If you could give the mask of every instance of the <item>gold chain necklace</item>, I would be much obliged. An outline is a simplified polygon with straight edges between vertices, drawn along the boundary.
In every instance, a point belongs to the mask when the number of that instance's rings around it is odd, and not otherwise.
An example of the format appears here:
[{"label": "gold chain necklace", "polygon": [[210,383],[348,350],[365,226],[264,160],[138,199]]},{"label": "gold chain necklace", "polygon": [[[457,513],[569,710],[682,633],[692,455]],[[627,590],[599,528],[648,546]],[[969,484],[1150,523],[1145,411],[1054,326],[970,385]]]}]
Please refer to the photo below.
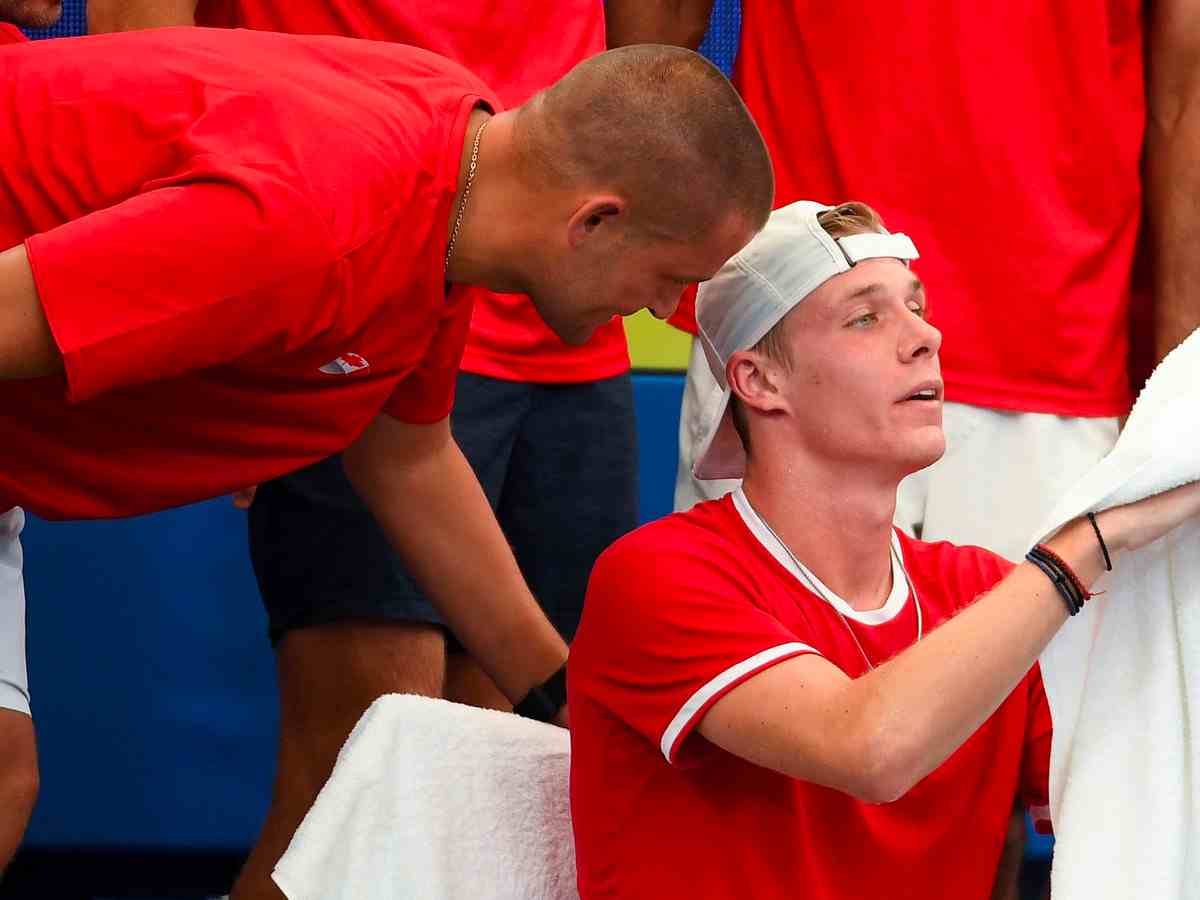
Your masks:
[{"label": "gold chain necklace", "polygon": [[447,269],[462,225],[472,184],[477,170],[478,158],[481,139],[484,130],[490,121],[490,116],[481,123],[474,137],[471,156],[469,162],[466,181],[446,251],[444,265]]},{"label": "gold chain necklace", "polygon": [[[796,556],[752,505],[743,493],[747,507],[757,521],[771,536],[792,562],[796,570],[810,591],[826,602],[842,622],[860,653],[868,669],[872,671],[877,667],[871,661],[848,620],[837,606],[836,602]],[[918,595],[901,560],[897,555],[894,545],[889,546],[891,558],[898,564],[914,602],[917,620],[917,629],[914,643],[919,642],[923,635],[923,619],[922,610]]]}]

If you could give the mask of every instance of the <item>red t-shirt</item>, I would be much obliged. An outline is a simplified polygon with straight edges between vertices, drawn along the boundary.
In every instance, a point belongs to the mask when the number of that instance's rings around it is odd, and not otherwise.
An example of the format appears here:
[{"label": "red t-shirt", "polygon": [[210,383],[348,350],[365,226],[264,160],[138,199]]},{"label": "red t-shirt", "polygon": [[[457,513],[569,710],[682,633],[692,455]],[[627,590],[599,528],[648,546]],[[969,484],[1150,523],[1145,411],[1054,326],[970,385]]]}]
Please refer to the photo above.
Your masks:
[{"label": "red t-shirt", "polygon": [[0,46],[15,43],[24,43],[29,42],[28,37],[16,26],[10,23],[4,22],[0,22]]},{"label": "red t-shirt", "polygon": [[0,248],[25,241],[41,300],[65,363],[66,377],[0,382],[0,504],[18,503],[52,519],[124,516],[179,505],[275,477],[345,448],[381,410],[410,423],[434,422],[448,415],[470,310],[460,291],[447,297],[442,273],[446,234],[469,112],[477,105],[497,103],[482,82],[455,63],[413,47],[344,39],[191,28],[59,40],[0,54],[0,143],[20,151],[0,155]]},{"label": "red t-shirt", "polygon": [[929,288],[934,322],[945,335],[940,355],[947,399],[982,406],[1075,416],[1112,416],[1129,410],[1127,367],[1131,272],[1141,204],[1139,166],[1145,115],[1140,0],[1086,3],[950,4],[939,2],[906,2],[901,15],[866,15],[857,4],[744,0],[741,43],[734,79],[765,137],[775,164],[778,206],[800,199],[865,201],[879,210],[890,228],[910,234],[923,256],[914,266]]},{"label": "red t-shirt", "polygon": [[[532,15],[528,3],[475,0],[426,0],[420,4],[398,0],[200,0],[196,15],[199,24],[300,33],[334,34],[418,45],[464,64],[494,89],[506,107],[515,107],[557,80],[579,62],[605,49],[604,7],[600,0],[562,0],[542,6]],[[526,295],[494,293],[473,288],[474,310],[462,370],[505,380],[535,382],[582,382],[615,376],[630,369],[624,328],[618,317],[600,328],[584,347],[565,345],[544,323]]]},{"label": "red t-shirt", "polygon": [[[1034,806],[1046,806],[1051,726],[1046,698],[1036,666],[978,731],[942,765],[894,803],[876,805],[751,764],[713,745],[694,730],[707,711],[728,690],[771,665],[804,653],[819,653],[853,678],[865,673],[864,653],[877,665],[915,641],[918,617],[902,569],[885,607],[844,619],[805,587],[772,537],[753,527],[742,498],[730,495],[644,526],[616,543],[601,556],[592,575],[580,629],[572,645],[569,673],[572,751],[571,801],[582,900],[618,898],[730,898],[832,900],[989,897],[1015,796]],[[894,546],[916,591],[926,634],[994,585],[1011,565],[981,548],[916,542],[896,531]]]}]

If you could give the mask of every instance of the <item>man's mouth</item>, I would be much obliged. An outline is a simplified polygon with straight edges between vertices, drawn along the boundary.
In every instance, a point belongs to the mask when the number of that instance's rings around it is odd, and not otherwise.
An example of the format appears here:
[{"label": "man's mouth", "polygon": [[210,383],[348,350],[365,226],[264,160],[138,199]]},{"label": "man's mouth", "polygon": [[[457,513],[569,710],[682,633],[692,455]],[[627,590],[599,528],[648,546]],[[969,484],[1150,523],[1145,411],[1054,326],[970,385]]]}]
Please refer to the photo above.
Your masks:
[{"label": "man's mouth", "polygon": [[907,402],[911,401],[926,402],[938,401],[941,399],[942,387],[940,383],[936,382],[928,382],[917,386],[915,390],[899,402]]}]

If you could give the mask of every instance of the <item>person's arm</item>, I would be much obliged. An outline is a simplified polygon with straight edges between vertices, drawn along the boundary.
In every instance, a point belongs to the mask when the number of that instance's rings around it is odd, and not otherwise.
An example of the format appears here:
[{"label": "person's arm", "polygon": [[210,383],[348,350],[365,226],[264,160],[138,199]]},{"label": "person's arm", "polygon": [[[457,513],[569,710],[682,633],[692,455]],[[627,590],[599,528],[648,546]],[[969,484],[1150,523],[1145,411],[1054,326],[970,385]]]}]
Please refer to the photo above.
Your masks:
[{"label": "person's arm", "polygon": [[567,659],[566,645],[533,599],[475,474],[451,435],[448,418],[430,425],[408,424],[382,413],[344,453],[343,462],[349,478],[418,583],[444,617],[459,640],[512,702],[521,701],[530,689],[545,682]]},{"label": "person's arm", "polygon": [[198,0],[87,0],[88,32],[94,34],[126,31],[169,26],[190,26],[195,24],[195,12]]},{"label": "person's arm", "polygon": [[[1027,673],[1051,638],[1068,617],[1063,603],[1045,573],[1025,562],[968,608],[893,659],[857,679],[851,679],[822,657],[810,654],[782,662],[739,685],[714,704],[697,728],[704,737],[735,755],[790,776],[834,788],[871,803],[896,800],[939,765],[981,726]],[[1200,482],[1098,515],[1099,525],[1112,554],[1141,547],[1200,511]],[[1103,557],[1089,523],[1084,518],[1068,525],[1048,543],[1089,586],[1103,571]]]},{"label": "person's arm", "polygon": [[9,864],[21,841],[36,801],[39,783],[36,749],[33,724],[29,715],[12,709],[0,708],[0,871]]},{"label": "person's arm", "polygon": [[610,49],[632,44],[647,43],[669,44],[695,49],[699,46],[707,30],[714,0],[610,0],[605,5],[607,45]]},{"label": "person's arm", "polygon": [[18,245],[0,253],[0,380],[37,377],[62,371],[63,365],[62,356],[55,342],[37,292],[25,245]]},{"label": "person's arm", "polygon": [[1195,27],[1200,15],[1200,0],[1162,0],[1150,4],[1147,34],[1147,126],[1144,151],[1146,222],[1153,270],[1155,344],[1158,361],[1200,325],[1200,258],[1195,249],[1200,239],[1200,28]]}]

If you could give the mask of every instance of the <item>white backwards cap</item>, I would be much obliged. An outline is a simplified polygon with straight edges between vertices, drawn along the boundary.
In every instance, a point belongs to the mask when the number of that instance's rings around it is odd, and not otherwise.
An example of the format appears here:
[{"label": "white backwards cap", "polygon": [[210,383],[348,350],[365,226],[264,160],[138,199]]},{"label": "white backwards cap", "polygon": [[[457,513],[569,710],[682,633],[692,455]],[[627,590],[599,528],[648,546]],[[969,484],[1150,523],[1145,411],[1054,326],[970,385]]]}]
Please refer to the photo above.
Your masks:
[{"label": "white backwards cap", "polygon": [[699,479],[741,478],[744,474],[747,455],[730,417],[731,390],[726,380],[726,364],[733,353],[753,347],[795,306],[827,280],[850,269],[855,263],[874,258],[895,258],[907,263],[919,256],[911,240],[903,234],[871,233],[832,238],[818,223],[817,215],[833,207],[802,200],[773,211],[765,227],[746,247],[728,261],[712,279],[700,285],[697,295],[697,318],[699,337],[711,371],[724,396],[702,434],[692,473]]}]

